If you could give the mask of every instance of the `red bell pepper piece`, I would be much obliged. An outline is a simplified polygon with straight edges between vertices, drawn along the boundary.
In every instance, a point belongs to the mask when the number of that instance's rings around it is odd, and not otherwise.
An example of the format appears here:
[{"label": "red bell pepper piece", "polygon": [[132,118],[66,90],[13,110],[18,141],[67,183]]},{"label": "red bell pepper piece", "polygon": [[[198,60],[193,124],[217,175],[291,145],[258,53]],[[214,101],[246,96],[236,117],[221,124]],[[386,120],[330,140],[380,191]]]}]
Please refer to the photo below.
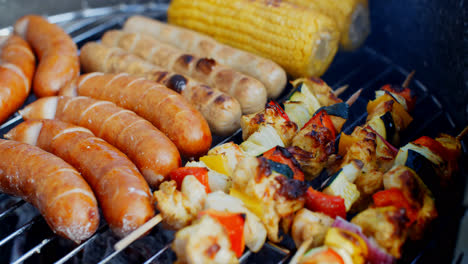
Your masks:
[{"label": "red bell pepper piece", "polygon": [[304,181],[304,174],[300,168],[300,165],[294,158],[286,149],[279,146],[276,146],[264,153],[263,152],[263,157],[270,160],[280,163],[288,165],[290,167],[294,174],[293,178],[297,180]]},{"label": "red bell pepper piece", "polygon": [[208,194],[210,191],[208,176],[208,169],[203,167],[181,167],[179,168],[174,170],[169,173],[169,175],[170,179],[176,181],[178,187],[180,190],[184,178],[189,175],[193,175],[200,183],[204,185],[205,189],[205,190]]},{"label": "red bell pepper piece", "polygon": [[199,213],[199,216],[206,214],[215,219],[224,227],[228,235],[231,244],[231,248],[235,253],[238,258],[241,257],[245,247],[244,230],[245,214],[239,213],[233,213],[222,211],[217,211],[212,209],[208,209]]},{"label": "red bell pepper piece", "polygon": [[415,101],[416,98],[411,94],[411,90],[408,88],[403,87],[399,86],[393,86],[389,84],[382,86],[381,90],[389,92],[394,93],[401,96],[405,99],[408,109],[408,111],[412,111],[414,108],[416,100]]},{"label": "red bell pepper piece", "polygon": [[328,248],[325,250],[317,253],[309,257],[306,257],[305,261],[301,261],[302,264],[325,264],[323,263],[332,264],[343,264],[345,263],[342,258],[336,251],[331,248]]},{"label": "red bell pepper piece", "polygon": [[339,216],[346,219],[346,209],[344,200],[342,197],[325,194],[321,192],[315,190],[311,187],[309,187],[306,194],[306,207],[310,210],[323,213],[333,218]]},{"label": "red bell pepper piece", "polygon": [[312,117],[304,126],[305,127],[309,126],[310,125],[315,125],[319,127],[324,127],[326,128],[331,132],[332,136],[332,141],[335,141],[337,132],[330,117],[326,111],[325,110],[321,110]]},{"label": "red bell pepper piece", "polygon": [[427,136],[423,136],[413,142],[414,144],[426,147],[431,151],[436,154],[438,155],[445,160],[449,160],[450,158],[448,154],[447,149],[439,142]]},{"label": "red bell pepper piece", "polygon": [[269,108],[270,107],[280,114],[286,121],[290,121],[290,120],[287,114],[279,104],[274,101],[270,101],[268,104]]},{"label": "red bell pepper piece", "polygon": [[394,206],[398,208],[404,208],[406,211],[406,216],[408,217],[409,221],[406,226],[411,226],[412,223],[417,219],[418,215],[418,209],[413,207],[410,203],[406,198],[401,190],[397,188],[391,188],[386,190],[380,191],[373,195],[373,199],[375,206],[379,207],[390,206]]}]

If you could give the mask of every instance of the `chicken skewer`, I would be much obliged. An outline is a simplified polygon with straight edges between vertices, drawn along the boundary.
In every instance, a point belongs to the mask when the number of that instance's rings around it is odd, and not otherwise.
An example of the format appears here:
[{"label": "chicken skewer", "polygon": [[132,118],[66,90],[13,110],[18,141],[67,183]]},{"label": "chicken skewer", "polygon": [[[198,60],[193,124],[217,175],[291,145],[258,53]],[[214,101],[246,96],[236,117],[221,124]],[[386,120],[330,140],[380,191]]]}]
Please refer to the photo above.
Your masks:
[{"label": "chicken skewer", "polygon": [[[217,151],[218,150],[214,151],[209,151],[213,153],[211,153],[210,152],[208,156],[210,156],[210,154],[213,154],[211,155],[215,154],[216,156]],[[238,156],[241,156],[238,154],[230,154],[235,156],[237,155]],[[231,166],[230,170],[231,169],[232,170],[235,166]],[[239,159],[240,158],[236,159],[239,160]],[[225,166],[228,167],[230,166]],[[240,150],[239,152],[241,152]],[[224,152],[223,154],[225,154]],[[218,149],[219,151],[219,148]]]},{"label": "chicken skewer", "polygon": [[[367,248],[357,243],[348,248],[344,247],[354,261],[358,254],[364,255],[368,263],[393,263],[394,258],[400,258],[402,246],[408,238],[412,240],[418,240],[422,238],[425,230],[437,216],[437,211],[432,193],[426,184],[429,180],[427,172],[422,167],[430,168],[438,177],[438,186],[457,171],[456,163],[461,153],[461,136],[463,132],[456,138],[443,133],[435,139],[424,136],[400,148],[394,166],[383,175],[384,189],[373,194],[373,205],[356,215],[349,223],[342,219],[338,219],[332,224],[323,222],[327,217],[314,212],[307,211],[309,223],[300,218],[301,212],[297,214],[293,228],[297,225],[298,229],[293,232],[293,237],[298,245],[297,240],[305,237],[305,241],[291,263],[299,263],[312,262],[326,254],[319,250],[324,247],[337,246],[332,242],[338,240],[337,236],[330,234],[331,230],[337,227],[349,230],[362,237],[372,237],[376,243],[371,245],[366,239]],[[318,248],[311,250],[303,256],[305,251],[312,246]],[[315,234],[305,234],[308,230],[314,230]],[[376,248],[380,248],[380,253],[376,253]],[[424,161],[428,162],[425,166],[421,166]],[[353,263],[365,263],[360,260]],[[338,252],[341,257],[343,252]]]}]

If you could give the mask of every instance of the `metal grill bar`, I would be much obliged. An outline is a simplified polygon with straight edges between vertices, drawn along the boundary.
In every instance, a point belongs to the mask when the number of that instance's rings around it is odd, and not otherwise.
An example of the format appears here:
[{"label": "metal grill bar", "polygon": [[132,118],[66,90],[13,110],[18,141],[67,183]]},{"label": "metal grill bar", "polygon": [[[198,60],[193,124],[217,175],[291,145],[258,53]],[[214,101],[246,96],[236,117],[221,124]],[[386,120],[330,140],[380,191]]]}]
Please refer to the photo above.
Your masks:
[{"label": "metal grill bar", "polygon": [[19,201],[9,208],[1,213],[0,214],[0,220],[11,213],[18,208],[24,204],[25,204],[25,201],[23,200],[21,200]]},{"label": "metal grill bar", "polygon": [[171,244],[169,243],[160,250],[155,254],[149,258],[149,259],[144,262],[144,264],[149,264],[153,262],[155,260],[167,250],[170,249]]},{"label": "metal grill bar", "polygon": [[60,264],[64,263],[73,257],[77,254],[82,250],[83,250],[85,246],[86,246],[92,242],[97,238],[99,234],[103,233],[107,228],[107,225],[102,225],[104,226],[99,227],[95,234],[93,235],[87,240],[79,245],[71,251],[66,255],[62,257],[62,258],[55,262],[55,264]]},{"label": "metal grill bar", "polygon": [[0,241],[0,247],[2,246],[14,238],[20,235],[30,228],[31,228],[33,224],[43,218],[39,215],[35,217],[27,223],[9,235]]},{"label": "metal grill bar", "polygon": [[54,237],[44,239],[41,243],[37,245],[12,263],[13,264],[17,264],[21,263],[33,255],[39,253],[42,248],[54,240],[57,239],[57,236],[52,236]]}]

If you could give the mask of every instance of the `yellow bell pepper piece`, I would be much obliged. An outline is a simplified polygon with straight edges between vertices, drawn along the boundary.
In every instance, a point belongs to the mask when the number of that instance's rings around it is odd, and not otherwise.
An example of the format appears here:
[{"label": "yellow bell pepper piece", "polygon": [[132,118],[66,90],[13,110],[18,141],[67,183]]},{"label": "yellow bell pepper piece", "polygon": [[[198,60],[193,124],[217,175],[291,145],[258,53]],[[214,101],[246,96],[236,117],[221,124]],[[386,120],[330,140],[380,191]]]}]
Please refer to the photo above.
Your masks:
[{"label": "yellow bell pepper piece", "polygon": [[260,200],[253,197],[248,196],[242,192],[231,187],[230,191],[230,195],[241,200],[248,209],[253,213],[260,218],[262,218],[263,214],[263,208]]},{"label": "yellow bell pepper piece", "polygon": [[225,175],[230,176],[232,173],[229,166],[227,157],[223,155],[217,154],[219,155],[207,155],[200,158],[200,162],[201,161],[206,164],[207,167],[217,172]]},{"label": "yellow bell pepper piece", "polygon": [[358,235],[350,231],[341,228],[332,227],[328,231],[326,235],[324,244],[327,246],[339,248],[344,250],[350,254],[354,264],[364,264],[366,259],[368,255],[368,250],[366,242]]}]

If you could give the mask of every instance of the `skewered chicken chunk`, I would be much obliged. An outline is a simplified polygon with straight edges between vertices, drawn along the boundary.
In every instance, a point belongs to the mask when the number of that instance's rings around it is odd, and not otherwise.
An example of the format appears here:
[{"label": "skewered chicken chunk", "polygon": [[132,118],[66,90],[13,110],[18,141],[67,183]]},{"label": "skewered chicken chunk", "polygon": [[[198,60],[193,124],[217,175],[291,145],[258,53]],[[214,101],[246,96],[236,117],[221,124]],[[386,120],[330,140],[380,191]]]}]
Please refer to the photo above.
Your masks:
[{"label": "skewered chicken chunk", "polygon": [[306,185],[301,181],[288,178],[272,169],[265,158],[247,157],[240,162],[233,175],[232,180],[234,189],[242,193],[251,200],[255,200],[256,206],[261,207],[259,216],[267,230],[268,238],[274,242],[278,242],[282,239],[278,235],[280,220],[287,217],[291,217],[297,210],[303,208],[305,200],[304,196],[306,189]]},{"label": "skewered chicken chunk", "polygon": [[408,221],[405,210],[397,208],[393,206],[369,208],[356,215],[352,220],[352,223],[360,225],[364,234],[369,237],[373,237],[380,246],[385,249],[388,253],[397,258],[401,258],[402,248],[405,241],[406,241],[407,233],[406,225]]},{"label": "skewered chicken chunk", "polygon": [[292,226],[292,230],[291,234],[294,241],[298,248],[305,240],[312,239],[310,247],[317,247],[323,245],[324,239],[329,227],[331,227],[334,221],[332,218],[322,213],[313,212],[303,208],[295,215]]},{"label": "skewered chicken chunk", "polygon": [[205,215],[191,225],[180,230],[176,233],[172,248],[177,256],[177,263],[196,264],[219,263],[219,264],[232,263],[238,263],[235,253],[231,249],[231,245],[227,234],[223,226],[214,219],[208,215]]},{"label": "skewered chicken chunk", "polygon": [[175,181],[167,181],[162,183],[159,190],[154,192],[154,198],[157,204],[156,205],[162,216],[166,225],[172,229],[179,229],[190,224],[199,211],[203,208],[207,194],[206,195],[205,187],[193,176],[190,175],[185,177],[183,181],[181,191],[177,190],[177,185]]},{"label": "skewered chicken chunk", "polygon": [[396,188],[400,189],[413,208],[417,211],[417,216],[415,222],[410,226],[409,233],[410,238],[415,240],[422,239],[424,231],[426,230],[428,225],[438,216],[434,200],[431,192],[415,172],[407,167],[403,166],[396,166],[385,174],[383,180],[385,189]]}]

